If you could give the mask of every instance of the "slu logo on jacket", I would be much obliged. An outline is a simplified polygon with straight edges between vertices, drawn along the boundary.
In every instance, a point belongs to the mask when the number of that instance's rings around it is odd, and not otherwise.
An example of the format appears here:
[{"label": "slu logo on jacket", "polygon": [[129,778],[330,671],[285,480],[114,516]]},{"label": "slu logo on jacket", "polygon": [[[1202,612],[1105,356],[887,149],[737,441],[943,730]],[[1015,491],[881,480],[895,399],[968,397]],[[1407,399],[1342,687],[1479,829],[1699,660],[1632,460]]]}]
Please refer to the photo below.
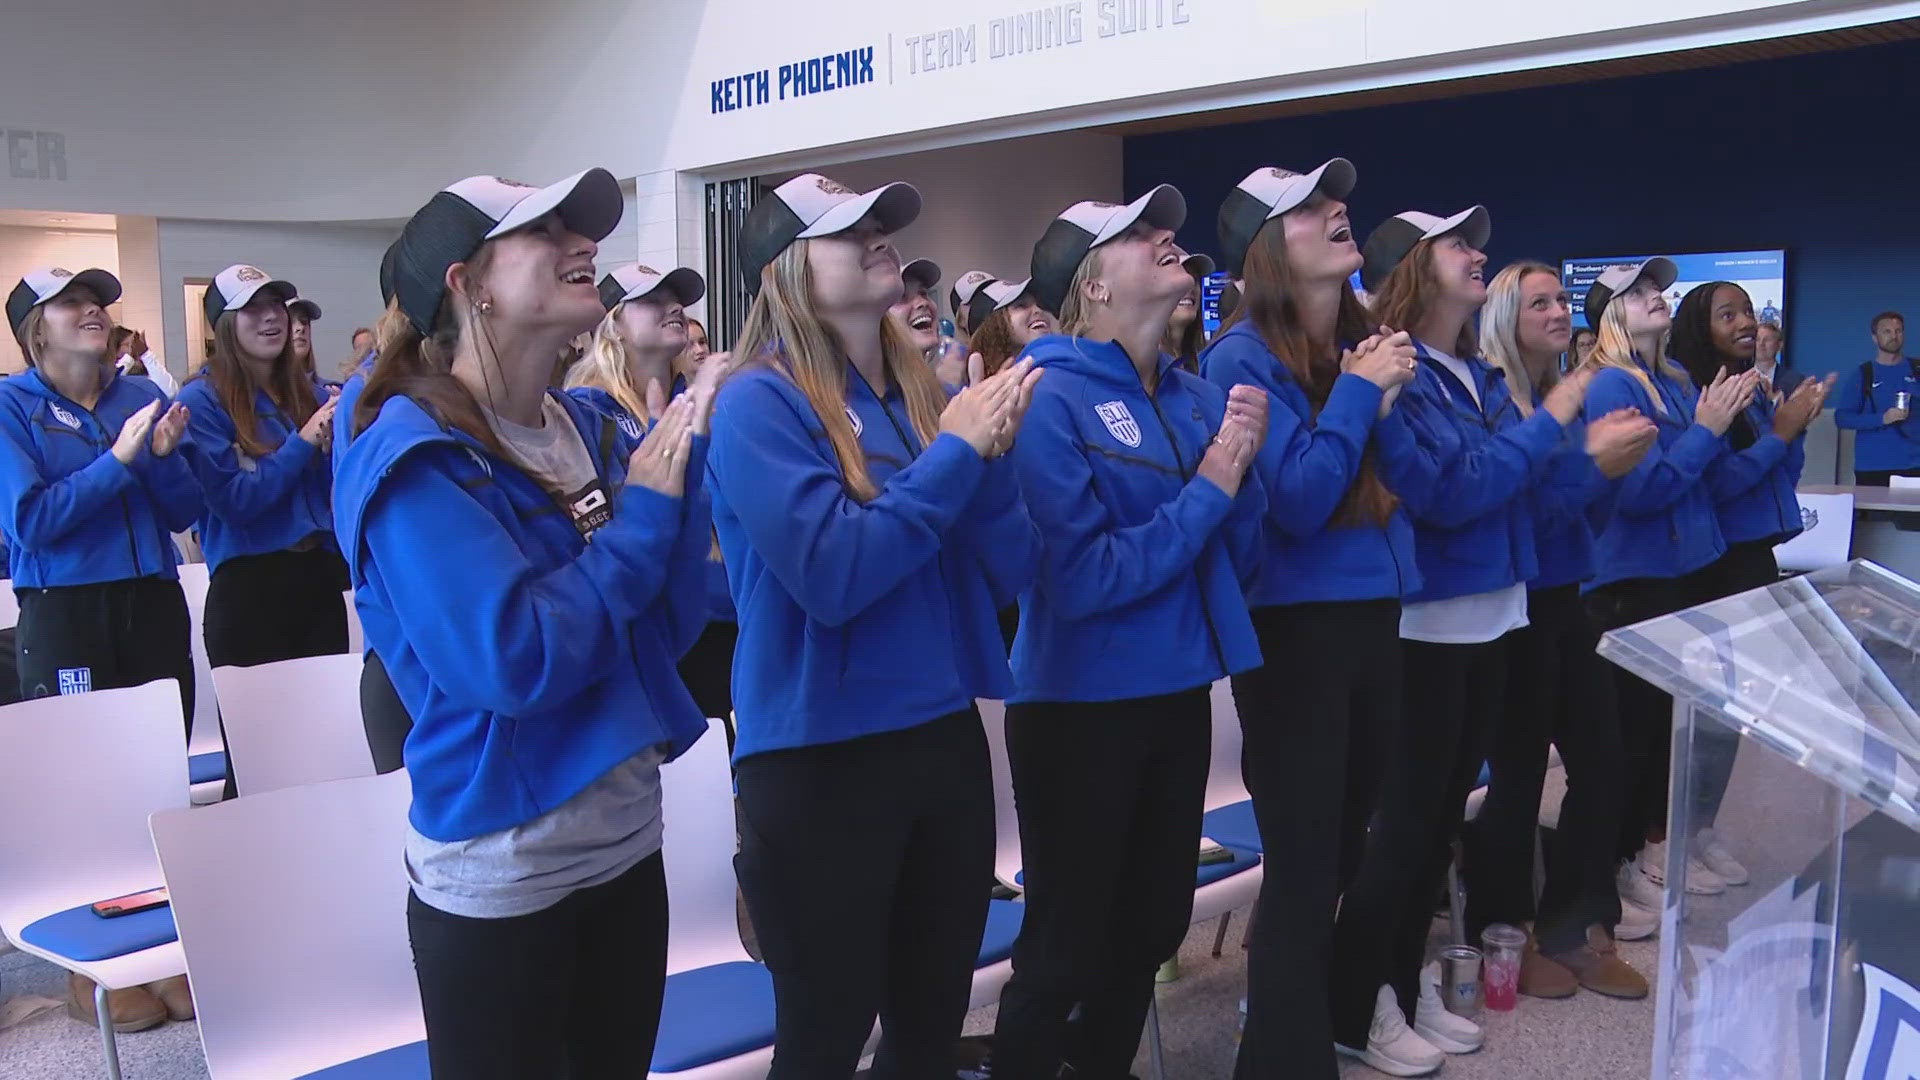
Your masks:
[{"label": "slu logo on jacket", "polygon": [[57,404],[50,405],[50,411],[54,417],[67,426],[77,431],[81,429],[81,422],[78,417]]},{"label": "slu logo on jacket", "polygon": [[1113,436],[1130,448],[1139,448],[1142,440],[1141,430],[1124,401],[1115,400],[1102,403],[1095,406],[1096,413]]}]

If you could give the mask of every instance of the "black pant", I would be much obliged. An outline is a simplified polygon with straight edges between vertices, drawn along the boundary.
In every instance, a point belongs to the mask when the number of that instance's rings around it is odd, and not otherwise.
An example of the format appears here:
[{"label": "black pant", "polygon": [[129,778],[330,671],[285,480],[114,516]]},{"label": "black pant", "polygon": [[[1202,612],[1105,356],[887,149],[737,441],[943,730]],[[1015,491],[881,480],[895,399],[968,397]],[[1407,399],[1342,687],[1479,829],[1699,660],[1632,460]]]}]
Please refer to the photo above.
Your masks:
[{"label": "black pant", "polygon": [[843,742],[751,754],[736,765],[742,844],[736,865],[749,913],[776,990],[776,1047],[769,1080],[842,1080],[852,1076],[877,1014],[884,1030],[872,1074],[878,1080],[945,1080],[953,1075],[952,1045],[963,1027],[986,916],[995,844],[990,762],[979,714],[973,707],[914,727]]},{"label": "black pant", "polygon": [[[1738,735],[1718,724],[1696,725],[1693,760],[1694,783],[1690,827],[1694,831],[1713,825],[1730,783],[1740,742]],[[1781,579],[1772,538],[1731,544],[1723,557],[1703,571],[1710,583],[1703,586],[1703,591],[1713,598],[1729,596],[1774,584]]]},{"label": "black pant", "polygon": [[[730,621],[712,621],[707,623],[700,635],[679,662],[678,671],[688,690],[706,717],[728,721],[733,711],[731,684],[733,661],[738,635],[738,624]],[[734,743],[730,725],[727,730],[729,750]]]},{"label": "black pant", "polygon": [[[1615,851],[1616,859],[1632,858],[1649,839],[1665,839],[1666,833],[1672,734],[1672,697],[1639,677],[1610,662],[1615,686],[1621,734],[1626,753],[1628,780]],[[1595,631],[1602,633],[1692,607],[1715,598],[1711,567],[1683,577],[1630,579],[1595,587],[1584,600]]]},{"label": "black pant", "polygon": [[995,1076],[1021,1080],[1054,1077],[1063,1061],[1089,1080],[1125,1078],[1137,1049],[1159,965],[1176,954],[1189,926],[1211,744],[1209,686],[1169,695],[1096,703],[1035,703],[1008,706],[1007,747],[1020,824],[1026,909],[1013,956],[1013,976],[1002,992],[994,1048]]},{"label": "black pant", "polygon": [[370,650],[365,654],[360,683],[360,702],[364,727],[376,772],[383,775],[404,767],[404,744],[412,726],[412,718],[398,695],[379,655]]},{"label": "black pant", "polygon": [[[1610,663],[1595,654],[1598,639],[1574,583],[1529,593],[1529,626],[1511,634],[1506,708],[1488,747],[1489,793],[1469,834],[1467,939],[1474,942],[1491,922],[1519,924],[1537,919],[1536,930],[1543,952],[1563,952],[1584,944],[1587,927],[1599,925],[1610,935],[1621,914],[1614,876],[1616,840],[1628,776]],[[1546,882],[1536,911],[1533,888],[1535,834],[1550,741],[1559,748],[1567,776],[1567,791],[1546,862]]]},{"label": "black pant", "polygon": [[1233,678],[1234,696],[1244,737],[1244,771],[1270,868],[1279,871],[1261,889],[1248,962],[1248,1013],[1234,1074],[1247,1080],[1338,1075],[1327,994],[1334,916],[1340,892],[1358,870],[1368,823],[1377,797],[1382,754],[1399,725],[1402,646],[1397,634],[1401,606],[1394,599],[1358,602],[1308,603],[1255,609],[1252,615],[1265,665]]},{"label": "black pant", "polygon": [[[343,653],[348,649],[348,631],[344,597],[346,575],[343,560],[329,549],[317,548],[305,551],[282,551],[228,559],[211,575],[203,619],[204,636],[210,666],[251,666],[288,659]],[[235,798],[234,770],[229,768],[223,798]]]},{"label": "black pant", "polygon": [[1413,1017],[1435,897],[1451,860],[1451,843],[1458,836],[1466,797],[1482,766],[1486,734],[1497,725],[1504,702],[1509,639],[1473,645],[1404,641],[1403,706],[1396,735],[1385,743],[1386,769],[1379,803],[1356,879],[1343,897],[1335,929],[1331,1003],[1336,1041],[1350,1047],[1365,1047],[1378,987],[1391,984],[1405,1015]]},{"label": "black pant", "polygon": [[195,678],[190,649],[190,619],[182,590],[177,580],[145,577],[86,585],[16,590],[20,610],[17,632],[17,664],[21,697],[27,699],[91,690],[133,687],[161,678],[175,678],[179,685],[185,730],[190,738],[195,696]]},{"label": "black pant", "polygon": [[663,996],[668,934],[668,905],[662,858],[657,853],[610,882],[574,892],[552,906],[529,915],[494,919],[467,918],[442,912],[408,894],[408,926],[424,1014],[432,1076],[455,1080],[522,1080],[529,1077],[624,1079],[644,1075],[652,1056]]},{"label": "black pant", "polygon": [[1855,485],[1860,486],[1875,486],[1886,487],[1890,485],[1890,477],[1895,476],[1909,477],[1920,476],[1920,469],[1906,469],[1882,471],[1874,470],[1855,470]]}]

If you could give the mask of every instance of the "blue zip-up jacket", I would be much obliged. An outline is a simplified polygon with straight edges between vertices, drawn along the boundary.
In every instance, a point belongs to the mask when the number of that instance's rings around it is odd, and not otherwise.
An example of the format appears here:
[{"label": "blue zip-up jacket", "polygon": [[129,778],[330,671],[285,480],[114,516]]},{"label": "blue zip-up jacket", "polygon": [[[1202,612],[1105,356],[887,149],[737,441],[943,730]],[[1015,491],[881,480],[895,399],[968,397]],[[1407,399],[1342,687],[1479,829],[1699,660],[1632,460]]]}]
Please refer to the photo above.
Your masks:
[{"label": "blue zip-up jacket", "polygon": [[1760,396],[1743,410],[1742,417],[1757,437],[1746,449],[1734,451],[1731,443],[1732,428],[1724,438],[1728,447],[1707,473],[1723,538],[1728,545],[1762,540],[1778,545],[1804,530],[1795,490],[1805,465],[1804,433],[1788,444],[1772,433],[1776,408],[1770,397]]},{"label": "blue zip-up jacket", "polygon": [[[1586,450],[1586,422],[1583,416],[1565,427],[1565,435],[1547,465],[1547,472],[1533,490],[1532,507],[1537,573],[1529,583],[1530,591],[1581,583],[1593,576],[1595,564],[1595,532],[1612,512],[1611,486]],[[1537,412],[1545,395],[1536,393],[1533,400]]]},{"label": "blue zip-up jacket", "polygon": [[1545,475],[1551,458],[1564,439],[1564,428],[1543,409],[1524,419],[1513,401],[1503,374],[1481,358],[1464,358],[1475,378],[1479,399],[1416,340],[1414,344],[1419,361],[1416,377],[1403,390],[1392,413],[1377,426],[1383,477],[1412,517],[1422,585],[1406,602],[1424,602],[1489,592],[1532,580],[1538,573],[1532,489]]},{"label": "blue zip-up jacket", "polygon": [[188,528],[204,509],[201,492],[188,463],[190,435],[169,456],[155,457],[148,442],[129,468],[110,453],[123,424],[134,413],[158,399],[161,413],[168,407],[164,393],[148,379],[113,372],[91,411],[66,398],[45,381],[37,368],[0,381],[0,530],[5,532],[12,583],[16,588],[70,586],[144,577],[177,578],[178,556],[170,534]]},{"label": "blue zip-up jacket", "polygon": [[[332,512],[329,503],[332,477],[329,462],[314,445],[299,437],[298,428],[272,401],[264,390],[256,390],[255,406],[258,431],[264,442],[277,448],[255,461],[240,452],[234,421],[221,403],[211,377],[203,373],[182,386],[179,399],[190,408],[189,430],[196,446],[191,460],[205,494],[206,510],[199,522],[201,544],[211,573],[230,558],[281,551],[317,533],[325,546],[334,547]],[[316,399],[324,402],[327,392],[314,383]]]},{"label": "blue zip-up jacket", "polygon": [[[575,387],[565,391],[598,411],[613,418],[626,436],[636,442],[645,435],[644,426],[610,393],[598,387]],[[709,622],[735,622],[736,618],[723,561],[714,557],[711,544],[705,567],[706,592],[708,605]],[[673,390],[676,396],[687,388],[684,378],[676,377]]]},{"label": "blue zip-up jacket", "polygon": [[1613,512],[1596,538],[1595,573],[1587,589],[1626,579],[1680,577],[1713,562],[1726,551],[1706,474],[1727,448],[1724,440],[1693,421],[1697,393],[1690,380],[1676,380],[1660,371],[1646,371],[1659,395],[1658,402],[1638,377],[1616,367],[1602,367],[1589,386],[1583,414],[1589,421],[1621,408],[1635,408],[1658,425],[1657,441],[1635,468],[1612,484]]},{"label": "blue zip-up jacket", "polygon": [[[1899,364],[1883,365],[1870,361],[1871,385],[1864,384],[1859,364],[1845,369],[1832,397],[1836,426],[1855,430],[1854,467],[1863,471],[1893,471],[1920,467],[1920,380],[1913,374],[1917,361],[1905,357]],[[1903,392],[1911,393],[1909,418],[1898,424],[1885,424],[1884,413],[1896,405],[1896,394]]]},{"label": "blue zip-up jacket", "polygon": [[1316,601],[1346,601],[1401,597],[1420,587],[1411,520],[1399,505],[1384,525],[1333,526],[1330,522],[1358,475],[1378,414],[1382,391],[1367,379],[1346,373],[1337,378],[1317,417],[1308,396],[1250,321],[1241,321],[1218,336],[1200,356],[1201,375],[1224,391],[1239,383],[1263,387],[1270,395],[1270,432],[1251,470],[1257,473],[1267,498],[1261,571],[1247,599],[1255,607]]},{"label": "blue zip-up jacket", "polygon": [[1026,501],[1043,539],[1039,575],[1020,605],[1020,624],[1012,656],[1016,701],[1109,701],[1186,691],[1259,665],[1261,658],[1244,597],[1259,567],[1266,496],[1252,468],[1233,498],[1195,471],[1224,417],[1227,393],[1160,356],[1156,389],[1150,396],[1126,351],[1118,344],[1050,334],[1030,344],[1023,355],[1045,369],[1011,454]]},{"label": "blue zip-up jacket", "polygon": [[404,748],[414,794],[409,819],[419,833],[441,842],[468,839],[525,823],[558,807],[615,766],[648,747],[666,744],[676,757],[705,731],[705,721],[676,672],[676,663],[705,625],[697,564],[705,553],[707,520],[698,471],[706,440],[697,440],[688,469],[689,494],[678,499],[624,483],[631,444],[600,417],[557,394],[590,449],[615,510],[610,521],[584,540],[569,514],[538,482],[464,433],[443,428],[408,397],[390,399],[344,457],[333,494],[366,640],[381,659],[414,724]]},{"label": "blue zip-up jacket", "polygon": [[736,760],[772,750],[839,742],[916,726],[972,706],[974,698],[1007,698],[1012,686],[996,613],[1031,583],[1040,543],[1006,456],[987,462],[961,438],[945,433],[921,446],[897,387],[881,398],[849,364],[846,404],[878,495],[863,504],[849,496],[817,411],[772,360],[734,372],[716,399],[709,470],[716,526],[739,625],[732,681],[737,731]]}]

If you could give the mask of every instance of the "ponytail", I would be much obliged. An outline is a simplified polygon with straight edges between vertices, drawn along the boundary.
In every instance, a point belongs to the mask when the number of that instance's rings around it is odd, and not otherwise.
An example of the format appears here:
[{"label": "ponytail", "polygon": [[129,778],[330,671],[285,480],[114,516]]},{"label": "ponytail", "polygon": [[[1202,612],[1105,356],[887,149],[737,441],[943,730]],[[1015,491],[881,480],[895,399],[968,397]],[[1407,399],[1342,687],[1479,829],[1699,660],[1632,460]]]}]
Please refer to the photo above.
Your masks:
[{"label": "ponytail", "polygon": [[[409,397],[443,427],[465,432],[496,455],[502,449],[477,400],[450,371],[463,335],[463,320],[458,311],[459,296],[451,291],[442,300],[430,337],[422,337],[394,301],[376,325],[377,357],[350,420],[356,437],[370,425],[390,397]],[[469,262],[470,274],[482,274],[488,247]]]}]

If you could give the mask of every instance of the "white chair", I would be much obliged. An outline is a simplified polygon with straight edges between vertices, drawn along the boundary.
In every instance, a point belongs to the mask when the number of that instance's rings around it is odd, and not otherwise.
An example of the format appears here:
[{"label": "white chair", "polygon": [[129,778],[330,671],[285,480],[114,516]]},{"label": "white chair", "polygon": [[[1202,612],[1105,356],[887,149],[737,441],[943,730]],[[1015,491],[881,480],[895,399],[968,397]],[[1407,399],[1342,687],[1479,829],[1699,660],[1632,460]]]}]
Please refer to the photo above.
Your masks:
[{"label": "white chair", "polygon": [[686,754],[662,768],[663,859],[671,913],[667,962],[668,977],[658,1039],[649,1077],[676,1080],[762,1080],[772,1063],[774,1023],[772,980],[764,967],[751,959],[740,941],[734,856],[737,849],[736,817],[726,743],[716,723]]},{"label": "white chair", "polygon": [[188,746],[192,801],[196,804],[215,802],[221,797],[227,770],[225,750],[219,727],[219,711],[204,634],[204,614],[209,583],[209,571],[205,562],[186,562],[178,567],[180,582],[187,603],[190,619],[190,643],[195,679],[195,706]]},{"label": "white chair", "polygon": [[982,699],[977,701],[989,747],[991,761],[996,828],[995,878],[1004,886],[1019,891],[1023,885],[1017,880],[1022,864],[1018,818],[1005,742],[1005,703],[1000,701]]},{"label": "white chair", "polygon": [[348,635],[347,653],[357,657],[365,653],[364,630],[353,597],[353,591],[349,589],[343,592],[347,623]]},{"label": "white chair", "polygon": [[399,772],[280,790],[203,808],[169,810],[152,815],[151,834],[170,893],[192,984],[204,1054],[212,1080],[287,1080],[350,1061],[363,1070],[372,1060],[417,1059],[417,1068],[367,1074],[425,1076],[424,1026],[406,924],[407,883],[402,859],[410,791],[407,772]]},{"label": "white chair", "polygon": [[229,762],[239,795],[245,796],[297,785],[374,775],[374,768],[360,712],[359,683],[363,660],[359,654],[335,654],[287,660],[247,667],[220,667],[212,673],[227,733]]},{"label": "white chair", "polygon": [[11,582],[7,582],[4,587],[0,587],[0,629],[17,628],[19,616],[19,607],[17,595],[11,586]]},{"label": "white chair", "polygon": [[118,1080],[121,1070],[105,992],[134,987],[185,973],[185,962],[167,908],[103,920],[89,911],[90,904],[155,888],[163,882],[146,826],[150,813],[188,806],[187,767],[177,681],[165,678],[138,687],[36,699],[0,707],[0,823],[0,911],[0,934],[21,950],[94,981],[108,1076]]},{"label": "white chair", "polygon": [[1920,489],[1920,477],[1911,477],[1892,474],[1889,478],[1889,488],[1894,489]]}]

